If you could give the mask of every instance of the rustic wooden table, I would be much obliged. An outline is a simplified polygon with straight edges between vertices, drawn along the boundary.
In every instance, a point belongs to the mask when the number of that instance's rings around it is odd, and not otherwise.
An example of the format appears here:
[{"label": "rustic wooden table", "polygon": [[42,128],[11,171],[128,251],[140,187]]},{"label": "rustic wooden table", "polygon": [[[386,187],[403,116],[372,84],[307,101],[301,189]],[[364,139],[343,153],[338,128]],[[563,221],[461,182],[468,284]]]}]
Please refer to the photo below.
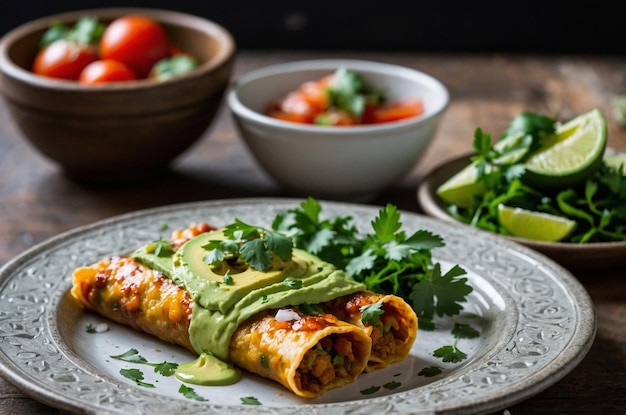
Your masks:
[{"label": "rustic wooden table", "polygon": [[[614,93],[626,92],[626,58],[615,57],[565,56],[456,55],[368,53],[324,53],[272,51],[264,53],[244,51],[239,53],[234,76],[263,65],[289,60],[328,57],[349,57],[383,61],[414,67],[436,76],[446,84],[451,94],[451,102],[435,141],[424,158],[407,177],[373,201],[376,206],[390,202],[407,211],[419,211],[415,193],[421,177],[437,164],[470,150],[474,128],[480,127],[495,137],[502,133],[512,118],[524,110],[539,112],[567,119],[596,107],[601,109],[608,119],[609,146],[626,151],[626,131],[620,128],[611,113],[611,99]],[[22,139],[4,104],[0,101],[0,266],[30,247],[61,232],[121,213],[162,205],[199,200],[262,196],[290,196],[275,185],[257,166],[239,139],[227,111],[223,108],[212,127],[197,145],[177,160],[168,175],[141,186],[93,187],[68,180],[55,165],[41,156]],[[580,364],[556,384],[535,396],[506,409],[513,414],[547,413],[608,414],[624,413],[626,406],[626,269],[588,273],[573,272],[586,287],[597,307],[597,335],[591,350]],[[0,377],[0,414],[60,414],[59,410],[37,402]]]}]

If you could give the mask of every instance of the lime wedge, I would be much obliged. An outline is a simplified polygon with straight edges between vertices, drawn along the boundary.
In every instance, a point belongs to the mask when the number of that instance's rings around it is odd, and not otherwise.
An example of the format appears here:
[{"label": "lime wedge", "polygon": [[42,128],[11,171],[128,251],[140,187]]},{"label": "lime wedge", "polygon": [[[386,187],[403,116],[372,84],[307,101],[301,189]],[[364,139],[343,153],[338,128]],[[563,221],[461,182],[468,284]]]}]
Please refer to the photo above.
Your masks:
[{"label": "lime wedge", "polygon": [[[463,208],[473,206],[475,202],[474,196],[482,194],[485,190],[483,184],[476,181],[478,172],[475,162],[469,164],[437,188],[436,194],[444,201],[449,204],[453,204]],[[519,140],[523,138],[523,133],[510,136],[504,137],[493,146],[500,151],[508,147],[514,146]],[[496,161],[506,163],[514,163],[520,160],[526,153],[526,149],[522,149],[509,152]],[[487,173],[489,170],[489,166],[487,166]]]},{"label": "lime wedge", "polygon": [[559,126],[554,136],[538,150],[531,154],[525,163],[526,172],[522,179],[531,186],[544,189],[550,189],[565,188],[577,185],[591,176],[601,164],[607,141],[607,127],[605,118],[597,108],[587,113],[582,114],[568,122]]},{"label": "lime wedge", "polygon": [[500,204],[498,207],[498,219],[501,225],[513,235],[522,238],[533,240],[549,242],[554,242],[561,241],[572,233],[576,226],[576,222],[572,220],[555,215],[518,208],[511,207]]}]

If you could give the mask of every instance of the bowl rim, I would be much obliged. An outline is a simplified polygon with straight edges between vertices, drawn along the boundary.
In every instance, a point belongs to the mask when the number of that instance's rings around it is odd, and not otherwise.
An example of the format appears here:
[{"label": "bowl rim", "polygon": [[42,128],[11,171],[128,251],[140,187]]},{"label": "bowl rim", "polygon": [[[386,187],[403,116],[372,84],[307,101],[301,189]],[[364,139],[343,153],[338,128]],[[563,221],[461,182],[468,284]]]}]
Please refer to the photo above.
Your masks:
[{"label": "bowl rim", "polygon": [[[428,121],[439,116],[446,110],[450,103],[450,94],[444,83],[431,75],[414,68],[402,65],[370,60],[358,59],[335,59],[316,59],[291,61],[273,64],[254,69],[240,76],[231,84],[227,93],[227,103],[232,113],[255,123],[285,131],[296,131],[313,133],[322,132],[326,135],[349,135],[368,132],[376,133],[403,128],[410,128]],[[418,79],[441,96],[441,104],[430,112],[426,114],[408,119],[385,123],[349,126],[325,126],[321,128],[320,126],[290,122],[273,118],[253,110],[241,102],[238,95],[239,89],[251,82],[271,76],[283,73],[294,73],[306,71],[333,70],[343,66],[351,68],[349,69],[389,74],[395,77],[409,77]]]},{"label": "bowl rim", "polygon": [[[211,20],[192,14],[161,8],[139,7],[105,7],[101,8],[89,8],[58,13],[45,16],[23,23],[3,35],[0,39],[0,72],[19,80],[24,83],[44,88],[62,90],[91,92],[106,90],[128,90],[145,89],[158,85],[171,84],[199,77],[228,63],[236,51],[236,43],[232,34],[223,26]],[[149,79],[143,79],[94,85],[86,85],[70,80],[50,78],[37,75],[13,62],[8,55],[8,51],[14,42],[34,31],[45,29],[57,21],[74,21],[87,15],[96,15],[100,18],[114,18],[129,14],[143,14],[161,23],[172,24],[189,27],[208,34],[214,38],[220,45],[216,53],[207,61],[200,65],[191,72],[157,82]]]}]

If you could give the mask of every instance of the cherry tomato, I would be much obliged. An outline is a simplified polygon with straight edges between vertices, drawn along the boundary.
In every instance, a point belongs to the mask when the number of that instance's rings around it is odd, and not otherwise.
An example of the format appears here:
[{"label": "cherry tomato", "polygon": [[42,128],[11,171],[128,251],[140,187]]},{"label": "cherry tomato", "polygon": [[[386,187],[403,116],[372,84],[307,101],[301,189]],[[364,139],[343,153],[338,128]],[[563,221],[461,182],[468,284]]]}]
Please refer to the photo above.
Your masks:
[{"label": "cherry tomato", "polygon": [[120,81],[134,80],[138,78],[133,71],[124,63],[112,60],[98,60],[93,62],[86,66],[80,74],[78,81],[85,84],[96,84]]},{"label": "cherry tomato", "polygon": [[96,52],[88,45],[65,40],[57,40],[52,43],[40,51],[37,55],[33,64],[32,72],[42,76],[72,80],[77,80],[82,70],[89,64],[98,59]]},{"label": "cherry tomato", "polygon": [[154,64],[162,59],[170,56],[171,48],[166,32],[158,23],[146,17],[137,15],[128,15],[115,20],[108,25],[103,34],[100,43],[100,55],[102,59],[110,59],[122,62],[129,66],[140,78],[145,78]]}]

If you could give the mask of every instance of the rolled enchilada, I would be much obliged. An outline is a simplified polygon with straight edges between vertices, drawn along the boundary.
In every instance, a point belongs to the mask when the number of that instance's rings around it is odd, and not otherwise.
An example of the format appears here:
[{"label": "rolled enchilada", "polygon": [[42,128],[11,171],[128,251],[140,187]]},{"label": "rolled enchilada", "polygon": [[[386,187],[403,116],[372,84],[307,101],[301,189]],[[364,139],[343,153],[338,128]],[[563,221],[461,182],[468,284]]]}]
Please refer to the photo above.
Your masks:
[{"label": "rolled enchilada", "polygon": [[[199,245],[218,236],[209,225],[202,224],[172,234],[173,257],[164,261],[154,256],[148,261],[129,256],[106,258],[92,265],[75,270],[72,295],[87,308],[115,321],[153,335],[165,341],[180,345],[198,354],[208,352],[245,370],[275,380],[301,397],[315,397],[328,390],[352,382],[361,372],[381,367],[406,357],[414,339],[417,326],[415,315],[410,309],[409,317],[400,316],[404,311],[390,306],[395,300],[385,296],[384,326],[393,330],[380,329],[361,323],[359,314],[363,306],[379,301],[383,296],[363,291],[363,286],[330,265],[304,252],[295,251],[293,261],[277,261],[272,268],[282,272],[259,275],[232,274],[237,283],[225,284],[225,279],[236,266],[220,271],[206,279],[185,284],[185,276],[192,273],[189,264],[195,260],[183,253],[191,241]],[[309,303],[322,304],[314,313],[301,307]],[[285,281],[298,282],[296,289]],[[244,290],[236,290],[237,284],[244,286]],[[393,336],[378,336],[392,331]],[[221,292],[218,297],[207,292]],[[393,349],[393,353],[379,351]],[[282,274],[288,269],[288,278]]]}]

